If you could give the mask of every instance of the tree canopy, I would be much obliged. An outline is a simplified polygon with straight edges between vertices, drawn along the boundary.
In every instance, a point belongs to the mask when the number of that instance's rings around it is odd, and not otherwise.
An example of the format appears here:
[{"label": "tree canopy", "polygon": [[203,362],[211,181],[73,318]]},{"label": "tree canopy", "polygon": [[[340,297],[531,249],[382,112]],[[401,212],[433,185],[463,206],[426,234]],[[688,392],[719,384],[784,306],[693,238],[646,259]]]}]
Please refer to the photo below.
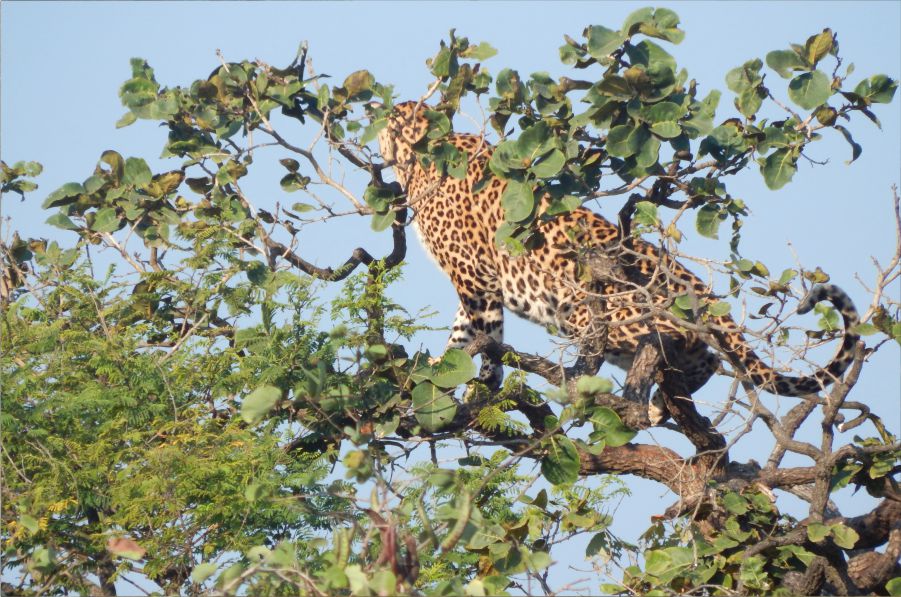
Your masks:
[{"label": "tree canopy", "polygon": [[[375,140],[397,100],[391,85],[363,69],[333,79],[313,71],[305,43],[286,67],[222,56],[209,75],[185,85],[163,84],[145,59],[135,57],[118,93],[125,110],[116,127],[159,125],[167,134],[161,153],[172,168],[154,172],[145,158],[104,151],[93,171],[44,197],[49,224],[69,233],[51,241],[15,231],[2,239],[0,357],[3,379],[3,592],[112,594],[158,587],[167,593],[334,594],[527,594],[578,590],[550,586],[549,575],[569,541],[588,534],[589,591],[628,594],[901,594],[901,490],[901,446],[886,424],[854,387],[869,357],[901,345],[901,305],[895,296],[901,268],[901,241],[879,256],[866,280],[872,301],[862,306],[854,364],[832,387],[779,410],[735,366],[724,372],[734,383],[713,405],[671,399],[668,429],[685,437],[689,451],[648,440],[647,406],[585,364],[479,338],[464,349],[433,355],[417,349],[413,337],[433,324],[398,303],[389,291],[403,273],[407,235],[416,207],[392,178]],[[668,316],[716,343],[708,318],[732,311],[764,353],[780,355],[785,369],[801,370],[841,334],[835,309],[817,304],[818,329],[805,329],[790,319],[806,287],[829,281],[827,270],[806,265],[776,273],[741,247],[741,227],[750,216],[749,201],[729,193],[735,175],[760,175],[771,190],[791,184],[811,145],[828,135],[844,138],[853,162],[864,150],[853,135],[857,127],[877,125],[880,106],[892,102],[899,83],[885,74],[857,75],[841,54],[838,33],[828,28],[754,58],[724,74],[735,102],[722,106],[720,91],[691,77],[666,49],[686,36],[673,10],[644,8],[620,24],[590,25],[558,49],[565,76],[493,68],[494,48],[451,30],[425,65],[433,80],[420,96],[430,127],[416,157],[453,179],[465,176],[467,156],[446,141],[471,113],[492,145],[489,175],[507,181],[496,244],[524,258],[540,242],[539,223],[601,200],[616,207],[624,246],[638,235],[727,283],[716,301],[698,305],[687,295],[669,297]],[[305,257],[304,230],[361,215],[370,219],[373,234],[391,235],[391,250],[382,256],[357,247],[323,268]],[[642,535],[626,539],[611,532],[611,505],[626,496],[625,475],[642,476],[669,490],[673,500]],[[42,168],[38,162],[2,163],[2,193],[32,200]],[[283,196],[271,202],[245,191],[256,163],[279,161]],[[685,234],[728,238],[730,258],[722,262],[683,255],[679,246]],[[773,447],[763,463],[729,457],[757,423],[768,431]],[[878,499],[867,513],[846,516],[831,498],[849,485]],[[637,359],[627,379],[667,389],[673,381],[654,362]],[[476,360],[502,359],[507,377],[497,391],[477,382]],[[778,489],[804,501],[804,519],[787,514]],[[367,173],[365,188],[347,186],[337,165]],[[898,190],[884,208],[901,236]],[[589,275],[605,275],[589,256],[576,256]],[[322,300],[325,285],[341,287],[332,300]]]}]

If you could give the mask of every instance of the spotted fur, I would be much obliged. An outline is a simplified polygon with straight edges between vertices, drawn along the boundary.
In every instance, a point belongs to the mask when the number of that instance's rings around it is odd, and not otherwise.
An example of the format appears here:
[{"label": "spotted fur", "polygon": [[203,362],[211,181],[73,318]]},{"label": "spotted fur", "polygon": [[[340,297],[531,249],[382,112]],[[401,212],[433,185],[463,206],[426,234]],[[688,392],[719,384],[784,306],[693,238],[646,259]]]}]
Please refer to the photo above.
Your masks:
[{"label": "spotted fur", "polygon": [[[495,177],[474,192],[473,187],[482,180],[492,148],[481,136],[454,134],[446,140],[468,155],[468,169],[464,180],[438,174],[433,166],[424,170],[416,155],[415,146],[423,141],[429,126],[421,112],[428,107],[409,102],[396,106],[379,136],[381,154],[390,163],[415,212],[414,224],[425,248],[451,280],[460,300],[447,348],[463,348],[480,331],[502,342],[504,308],[579,342],[597,325],[597,309],[593,310],[588,297],[597,292],[604,298],[603,324],[607,332],[604,360],[628,370],[643,339],[665,336],[679,348],[666,356],[669,366],[681,372],[687,392],[695,393],[719,368],[720,360],[696,334],[648,307],[652,305],[666,310],[675,296],[689,294],[704,302],[710,295],[709,289],[681,264],[649,243],[636,239],[628,256],[637,279],[625,280],[616,276],[591,284],[580,274],[577,257],[587,247],[594,247],[625,262],[617,226],[585,208],[540,223],[544,244],[522,256],[513,256],[495,244],[495,233],[504,218],[500,199],[506,183]],[[851,330],[860,320],[850,297],[833,285],[815,287],[799,306],[799,313],[809,311],[819,301],[828,299],[843,316],[845,331],[842,343],[829,365],[808,376],[790,378],[760,359],[746,341],[739,326],[728,315],[708,318],[712,328],[718,329],[721,348],[732,353],[731,361],[740,363],[753,384],[782,396],[799,396],[817,392],[843,374],[851,362],[857,336]],[[482,378],[491,383],[500,383],[500,365],[487,363],[483,365]]]}]

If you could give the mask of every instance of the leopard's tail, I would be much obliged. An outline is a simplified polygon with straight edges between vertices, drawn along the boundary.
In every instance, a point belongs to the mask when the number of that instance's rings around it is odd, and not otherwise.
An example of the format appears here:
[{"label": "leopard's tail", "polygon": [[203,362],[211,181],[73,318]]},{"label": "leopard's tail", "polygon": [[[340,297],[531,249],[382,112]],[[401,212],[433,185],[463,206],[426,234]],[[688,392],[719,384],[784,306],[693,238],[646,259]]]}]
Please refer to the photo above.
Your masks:
[{"label": "leopard's tail", "polygon": [[[843,375],[853,361],[855,346],[860,336],[853,330],[860,322],[858,311],[849,296],[839,287],[832,285],[816,285],[800,302],[797,310],[799,314],[808,313],[819,301],[828,300],[843,318],[844,332],[842,342],[830,362],[811,375],[798,377],[784,375],[776,371],[751,350],[743,336],[738,331],[725,333],[729,346],[724,346],[727,350],[732,348],[730,360],[740,362],[753,383],[764,390],[783,396],[792,396],[796,397],[819,392]],[[738,326],[726,316],[722,322],[727,327]]]}]

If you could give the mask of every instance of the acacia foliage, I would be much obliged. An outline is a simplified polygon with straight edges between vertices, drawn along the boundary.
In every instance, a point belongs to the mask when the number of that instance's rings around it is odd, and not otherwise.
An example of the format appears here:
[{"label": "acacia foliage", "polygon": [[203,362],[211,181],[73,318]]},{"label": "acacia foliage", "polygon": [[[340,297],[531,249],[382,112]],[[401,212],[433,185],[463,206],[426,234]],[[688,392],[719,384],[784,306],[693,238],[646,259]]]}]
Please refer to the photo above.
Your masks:
[{"label": "acacia foliage", "polygon": [[[293,62],[281,70],[256,61],[226,62],[187,87],[163,87],[145,60],[136,59],[119,95],[127,110],[118,127],[148,119],[165,125],[171,169],[154,173],[143,158],[105,151],[92,175],[51,192],[43,202],[51,224],[78,236],[71,246],[15,235],[3,243],[3,534],[5,589],[39,593],[114,591],[116,583],[153,581],[167,592],[494,594],[551,591],[548,573],[566,540],[590,533],[586,553],[605,574],[604,592],[767,593],[901,591],[894,560],[901,549],[898,444],[865,405],[847,400],[862,362],[819,403],[804,400],[787,413],[771,413],[749,388],[745,421],[762,420],[777,438],[770,467],[731,461],[723,434],[689,404],[669,403],[677,425],[699,452],[696,456],[633,441],[648,423],[645,410],[592,371],[561,367],[521,350],[480,340],[465,351],[448,351],[436,363],[409,342],[424,323],[390,299],[387,290],[401,274],[411,199],[381,176],[384,165],[371,146],[393,104],[392,88],[360,69],[337,85],[306,75],[307,53],[303,46]],[[473,96],[488,103],[489,124],[500,138],[488,172],[508,181],[502,201],[506,217],[495,242],[521,254],[540,242],[534,225],[597,198],[622,196],[624,235],[654,233],[672,248],[682,237],[677,216],[693,210],[697,233],[716,238],[721,222],[732,219],[731,258],[724,266],[734,297],[756,292],[772,304],[761,312],[779,342],[789,337],[781,318],[800,280],[825,282],[823,270],[770,274],[765,265],[741,254],[739,230],[747,205],[727,191],[728,177],[755,168],[773,190],[790,182],[806,147],[826,133],[844,136],[855,160],[862,150],[847,128],[892,99],[898,83],[884,74],[854,79],[840,58],[837,35],[828,29],[726,73],[735,110],[717,119],[721,92],[700,87],[664,48],[684,38],[675,12],[661,8],[636,10],[618,30],[594,24],[559,49],[572,78],[502,69],[494,76],[480,63],[495,54],[491,46],[451,34],[427,64],[439,100],[425,111],[431,125],[418,157],[451,178],[464,175],[467,158],[446,142],[457,111]],[[342,214],[317,191],[324,186],[393,237],[392,253],[379,260],[360,247],[339,267],[318,267],[302,256],[303,227]],[[642,475],[669,487],[677,501],[634,545],[611,534],[608,501],[625,491],[612,473]],[[245,178],[262,159],[279,159],[282,190],[307,194],[305,201],[263,206],[245,191]],[[857,332],[872,335],[871,351],[901,340],[898,305],[880,293]],[[845,518],[828,502],[830,493],[853,482],[881,499],[865,517]],[[671,313],[693,327],[730,310],[727,300],[699,306],[687,297],[671,297]],[[474,354],[506,359],[508,379],[496,393],[474,382]],[[35,191],[40,164],[3,164],[3,193]],[[347,188],[321,165],[334,157],[363,170],[371,177],[366,190]],[[781,513],[773,488],[798,491],[811,505],[803,522]],[[288,141],[299,124],[321,136],[329,153]],[[824,426],[819,446],[795,437],[802,422],[812,416]],[[831,338],[838,315],[821,305],[821,328],[810,336]],[[842,422],[863,435],[836,447],[833,427]],[[876,280],[878,294],[897,276],[897,253]],[[342,292],[329,304],[318,298],[320,285],[342,282]],[[787,81],[783,96],[772,93],[763,64]],[[786,450],[805,455],[814,466],[782,466]],[[539,392],[527,372],[542,376],[558,388]],[[113,263],[96,258],[95,246],[119,255]],[[671,225],[662,224],[666,209],[679,210]],[[260,136],[277,148],[266,154]],[[860,413],[847,422],[841,409]]]}]

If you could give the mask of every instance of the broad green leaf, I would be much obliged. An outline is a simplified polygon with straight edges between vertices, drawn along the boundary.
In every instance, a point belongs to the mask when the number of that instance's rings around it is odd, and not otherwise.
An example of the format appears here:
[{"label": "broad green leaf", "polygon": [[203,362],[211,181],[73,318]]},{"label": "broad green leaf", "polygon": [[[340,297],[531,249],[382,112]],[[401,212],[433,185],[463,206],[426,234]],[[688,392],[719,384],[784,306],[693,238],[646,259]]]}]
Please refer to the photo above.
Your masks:
[{"label": "broad green leaf", "polygon": [[753,117],[761,107],[763,98],[759,87],[754,87],[743,90],[735,100],[736,106],[742,114],[747,118]]},{"label": "broad green leaf", "polygon": [[781,188],[790,181],[797,170],[797,159],[792,148],[784,148],[773,152],[765,159],[761,165],[761,170],[768,188],[772,190],[777,190]]},{"label": "broad green leaf", "polygon": [[754,59],[744,63],[742,66],[734,68],[727,73],[726,78],[727,87],[736,94],[739,94],[747,89],[755,87],[763,80],[760,74],[762,63],[759,59]]},{"label": "broad green leaf", "polygon": [[297,202],[291,205],[291,211],[298,213],[302,213],[311,211],[315,211],[317,208],[312,205],[300,202]]},{"label": "broad green leaf", "polygon": [[551,484],[558,485],[576,482],[578,478],[580,463],[578,451],[574,443],[568,437],[556,435],[548,439],[546,443],[547,453],[541,460],[541,467],[542,473]]},{"label": "broad green leaf", "polygon": [[27,514],[21,514],[18,520],[18,525],[23,527],[27,529],[31,534],[35,534],[40,530],[40,526],[38,520],[31,516]]},{"label": "broad green leaf", "polygon": [[822,104],[833,94],[830,85],[830,81],[827,75],[820,71],[815,71],[808,73],[804,73],[792,79],[789,85],[788,95],[792,101],[803,109],[810,110]]},{"label": "broad green leaf", "polygon": [[804,56],[806,60],[811,66],[815,68],[818,62],[829,53],[833,46],[833,35],[831,29],[826,28],[819,34],[810,37],[807,41],[804,49],[805,53]]},{"label": "broad green leaf", "polygon": [[818,543],[825,539],[830,534],[831,530],[829,526],[819,523],[810,523],[807,528],[807,535],[811,542]]},{"label": "broad green leaf", "polygon": [[766,56],[766,62],[768,66],[779,74],[783,78],[787,79],[793,77],[793,71],[804,70],[808,70],[808,66],[798,54],[791,50],[778,50],[769,52]]},{"label": "broad green leaf", "polygon": [[364,190],[363,198],[367,205],[377,212],[384,212],[388,210],[392,202],[395,198],[394,194],[388,189],[369,186]]},{"label": "broad green leaf", "polygon": [[553,147],[553,140],[549,126],[545,121],[541,121],[523,130],[516,142],[517,146],[517,154],[530,161],[545,153]]},{"label": "broad green leaf", "polygon": [[625,426],[616,412],[606,406],[593,409],[590,419],[595,428],[597,435],[597,439],[605,441],[606,445],[612,447],[618,447],[624,445],[630,441],[636,436],[637,432]]},{"label": "broad green leaf", "polygon": [[611,97],[609,98],[620,100],[630,100],[636,93],[624,77],[617,75],[609,75],[604,77],[601,81],[593,86],[592,89],[601,95]]},{"label": "broad green leaf", "polygon": [[476,371],[475,365],[470,355],[463,350],[455,349],[449,349],[444,354],[439,362],[434,365],[429,379],[436,385],[443,388],[453,388],[469,381],[475,377]]},{"label": "broad green leaf", "polygon": [[894,597],[901,596],[901,577],[895,577],[887,582],[885,585],[885,588],[889,595]]},{"label": "broad green leaf", "polygon": [[677,137],[682,133],[682,129],[677,122],[666,121],[664,122],[658,122],[651,125],[651,131],[656,135],[665,139],[671,139]]},{"label": "broad green leaf", "polygon": [[520,222],[529,218],[533,213],[535,206],[535,199],[532,187],[529,183],[509,180],[506,188],[501,198],[501,202],[504,209],[505,219],[510,222]]},{"label": "broad green leaf", "polygon": [[685,113],[685,109],[681,106],[673,102],[664,101],[655,104],[644,112],[643,116],[647,122],[654,123],[672,121],[678,121]]},{"label": "broad green leaf", "polygon": [[727,217],[726,213],[722,212],[718,206],[711,204],[705,204],[698,212],[696,218],[696,230],[702,235],[708,238],[717,239],[719,226]]},{"label": "broad green leaf", "polygon": [[729,491],[723,498],[723,506],[730,512],[737,515],[742,515],[747,513],[749,509],[748,500],[736,493]]},{"label": "broad green leaf", "polygon": [[626,50],[627,55],[631,64],[642,64],[647,67],[656,64],[661,64],[666,66],[675,71],[677,67],[677,63],[673,57],[661,47],[655,43],[648,40],[644,40],[637,44],[628,46]]},{"label": "broad green leaf", "polygon": [[648,168],[657,163],[659,156],[660,140],[653,136],[649,135],[645,128],[641,126],[642,137],[645,137],[635,158],[638,166],[642,168]]},{"label": "broad green leaf", "polygon": [[645,569],[648,574],[659,577],[673,568],[673,564],[670,556],[665,550],[660,549],[656,550],[650,550],[645,552]]},{"label": "broad green leaf", "polygon": [[482,42],[477,45],[471,45],[464,51],[460,55],[465,58],[470,58],[481,61],[488,59],[497,54],[497,50],[486,42]]},{"label": "broad green leaf", "polygon": [[620,32],[608,29],[602,26],[597,25],[588,27],[587,36],[587,49],[589,54],[594,58],[599,61],[603,59],[620,47],[627,37]]},{"label": "broad green leaf", "polygon": [[717,317],[721,317],[730,313],[731,307],[729,303],[722,301],[716,301],[708,306],[707,310],[710,315]]},{"label": "broad green leaf", "polygon": [[137,115],[133,112],[129,111],[122,116],[115,124],[116,129],[126,127],[134,123],[137,119]]},{"label": "broad green leaf", "polygon": [[898,82],[885,75],[880,74],[860,82],[854,89],[854,93],[862,98],[866,98],[869,102],[878,103],[889,103],[892,99],[898,87]]},{"label": "broad green leaf", "polygon": [[659,219],[656,205],[648,201],[641,201],[636,204],[633,219],[636,223],[649,226],[654,226],[658,225],[660,221]]},{"label": "broad green leaf", "polygon": [[576,390],[580,395],[587,396],[593,396],[598,394],[611,392],[613,388],[612,382],[608,379],[599,377],[585,375],[580,377],[576,383]]},{"label": "broad green leaf", "polygon": [[536,164],[531,167],[531,172],[539,178],[549,178],[558,174],[562,169],[565,163],[565,155],[559,149],[554,149],[542,156]]},{"label": "broad green leaf", "polygon": [[456,414],[457,408],[456,404],[446,391],[439,388],[430,382],[425,381],[416,385],[412,392],[412,402],[415,417],[422,427],[430,432],[438,431],[453,419]]},{"label": "broad green leaf", "polygon": [[383,213],[374,213],[371,220],[371,229],[377,232],[380,232],[390,227],[396,218],[396,213],[392,211],[390,211]]},{"label": "broad green leaf", "polygon": [[119,229],[121,224],[115,208],[108,207],[98,210],[91,225],[91,229],[96,232],[113,232]]},{"label": "broad green leaf", "polygon": [[373,76],[368,70],[359,70],[350,74],[345,80],[342,86],[347,90],[349,100],[362,93],[370,90],[375,81]]},{"label": "broad green leaf", "polygon": [[140,188],[148,184],[152,178],[152,173],[146,162],[141,158],[130,157],[125,160],[123,183],[131,185]]},{"label": "broad green leaf", "polygon": [[61,213],[56,213],[47,218],[46,223],[56,227],[68,230],[77,230],[80,228],[68,217]]},{"label": "broad green leaf", "polygon": [[634,154],[638,149],[631,144],[630,140],[635,129],[631,126],[627,125],[619,125],[610,129],[607,138],[606,149],[609,154],[616,157],[628,157]]},{"label": "broad green leaf", "polygon": [[63,185],[51,193],[42,204],[42,208],[46,209],[63,205],[74,202],[78,196],[86,192],[84,187],[79,183],[71,182]]},{"label": "broad green leaf", "polygon": [[859,535],[855,530],[840,523],[839,523],[832,526],[831,528],[833,539],[836,545],[845,549],[852,549],[859,539]]},{"label": "broad green leaf", "polygon": [[282,393],[280,389],[274,386],[268,385],[262,385],[249,394],[243,401],[241,408],[241,416],[244,421],[249,424],[254,424],[262,420],[277,403],[282,398]]},{"label": "broad green leaf", "polygon": [[201,584],[215,573],[218,568],[217,564],[210,562],[204,562],[195,566],[192,571],[190,577],[191,581],[195,584]]}]

